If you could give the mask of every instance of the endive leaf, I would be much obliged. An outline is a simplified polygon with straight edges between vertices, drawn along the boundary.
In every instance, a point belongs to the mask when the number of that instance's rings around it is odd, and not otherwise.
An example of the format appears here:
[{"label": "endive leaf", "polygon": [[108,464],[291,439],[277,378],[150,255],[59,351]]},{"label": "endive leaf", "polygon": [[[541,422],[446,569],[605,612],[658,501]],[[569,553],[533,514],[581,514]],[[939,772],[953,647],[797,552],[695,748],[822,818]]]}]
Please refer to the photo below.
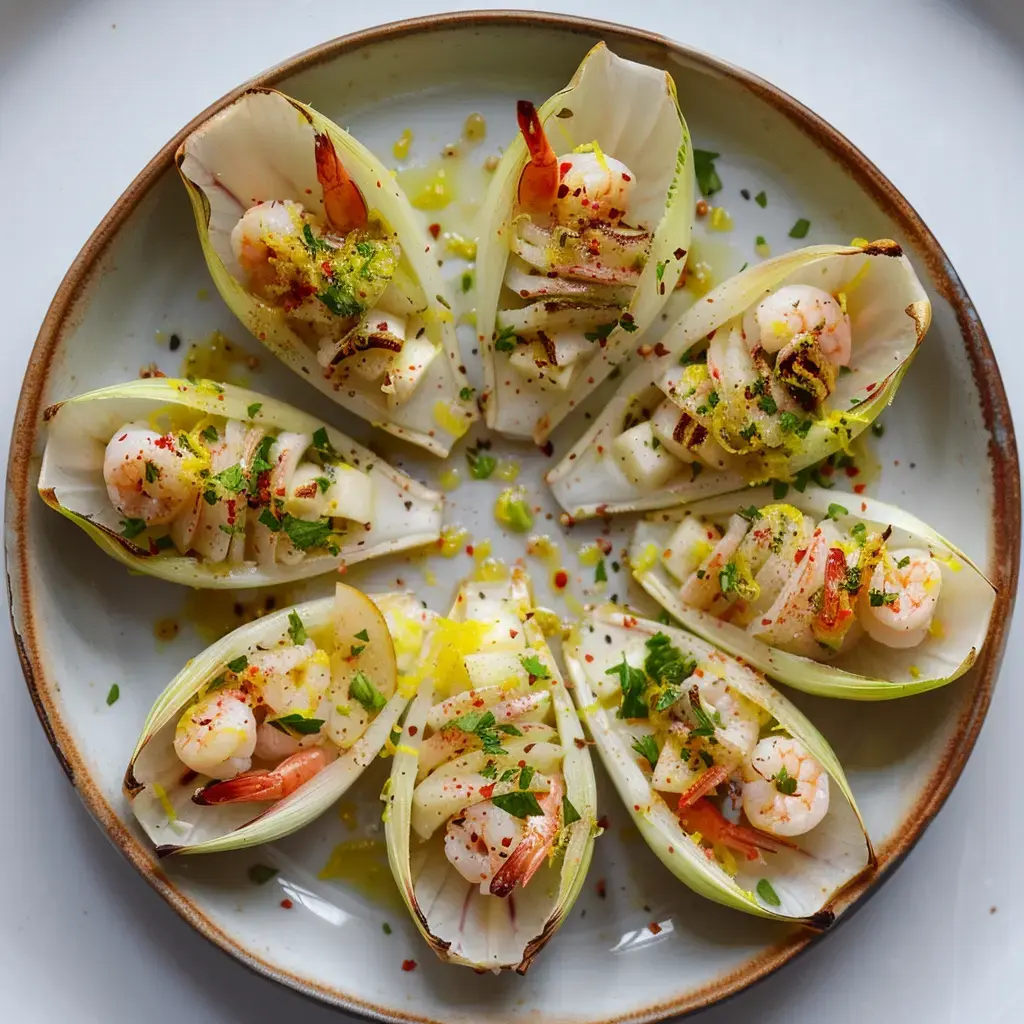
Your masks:
[{"label": "endive leaf", "polygon": [[[576,703],[621,798],[648,845],[672,873],[699,894],[745,913],[822,928],[831,923],[834,915],[828,907],[842,889],[875,864],[874,853],[845,775],[828,743],[801,712],[754,671],[691,634],[621,612],[613,606],[603,606],[586,613],[565,646],[565,659]],[[633,748],[636,725],[616,716],[620,696],[608,692],[608,670],[624,658],[642,662],[645,641],[661,632],[677,649],[704,665],[714,664],[729,686],[775,719],[780,730],[799,740],[831,778],[831,797],[828,811],[821,823],[798,839],[799,848],[764,854],[764,863],[736,857],[735,874],[728,873],[715,857],[710,859],[698,841],[686,833],[672,807],[653,788],[641,765],[648,764]],[[774,907],[756,892],[761,879],[767,879],[780,903]]]},{"label": "endive leaf", "polygon": [[[789,479],[802,469],[849,445],[890,403],[930,323],[930,303],[907,258],[896,243],[884,240],[861,247],[826,245],[811,246],[757,264],[727,280],[690,308],[662,339],[667,355],[651,357],[630,373],[590,429],[546,478],[559,504],[574,518],[667,507],[731,491],[772,478]],[[792,436],[792,452],[769,452],[765,455],[725,456],[717,465],[682,464],[666,484],[655,489],[639,487],[621,470],[611,444],[623,430],[626,418],[645,418],[667,397],[669,380],[678,376],[680,358],[713,331],[723,330],[769,293],[789,283],[813,285],[831,293],[843,293],[851,322],[853,342],[850,372],[839,375],[834,392],[804,437]]]},{"label": "endive leaf", "polygon": [[668,73],[618,57],[600,42],[587,54],[568,86],[539,107],[538,116],[552,147],[560,154],[597,141],[602,152],[626,164],[634,173],[638,189],[626,221],[654,232],[648,256],[626,312],[632,321],[632,332],[618,324],[592,352],[565,392],[532,387],[510,366],[508,353],[496,351],[494,337],[502,303],[503,280],[509,260],[519,182],[530,155],[520,134],[510,142],[494,175],[483,210],[476,267],[478,340],[484,357],[487,424],[502,433],[543,443],[555,426],[628,355],[669,298],[683,268],[690,238],[694,186],[691,144],[686,124],[679,107],[674,82]]},{"label": "endive leaf", "polygon": [[[251,333],[287,365],[328,396],[375,425],[443,457],[478,416],[474,401],[459,396],[470,391],[461,362],[451,309],[429,240],[401,188],[383,163],[353,137],[316,111],[272,89],[251,89],[194,131],[178,149],[177,163],[194,210],[203,251],[213,279],[224,300]],[[372,213],[396,236],[401,249],[399,272],[414,290],[408,337],[418,336],[420,328],[438,351],[411,397],[401,405],[390,405],[378,382],[368,382],[353,372],[326,376],[316,357],[316,344],[305,341],[289,324],[283,312],[252,295],[243,284],[244,275],[231,250],[230,234],[245,210],[259,202],[290,199],[317,213],[323,206],[323,187],[316,176],[315,139],[325,134]]]},{"label": "endive leaf", "polygon": [[892,528],[889,548],[925,548],[936,558],[943,577],[936,617],[927,636],[917,647],[891,649],[864,637],[830,660],[821,662],[771,647],[740,627],[680,601],[678,584],[664,568],[660,556],[677,525],[691,515],[719,523],[748,506],[760,507],[774,502],[770,487],[716,497],[650,516],[636,526],[629,551],[634,575],[647,592],[686,628],[780,682],[812,694],[858,700],[888,700],[930,690],[957,679],[973,665],[986,638],[997,591],[980,570],[961,550],[907,511],[864,496],[809,486],[802,494],[791,489],[784,501],[820,521],[832,513],[843,533],[862,522],[870,533]]},{"label": "endive leaf", "polygon": [[[340,583],[335,597],[316,600],[279,611],[238,628],[191,660],[157,699],[146,720],[125,774],[124,790],[135,815],[161,855],[211,853],[252,846],[283,837],[313,820],[346,792],[381,750],[409,700],[408,694],[395,689],[396,653],[392,637],[416,622],[429,629],[430,616],[410,594],[383,594],[370,598]],[[358,664],[391,697],[354,744],[294,792],[268,806],[266,802],[227,803],[209,806],[192,803],[191,796],[205,779],[187,770],[174,753],[173,743],[177,721],[195,698],[238,657],[271,648],[287,639],[296,615],[320,649],[331,650],[336,644],[335,630],[342,621],[345,634],[363,633],[367,638]]]},{"label": "endive leaf", "polygon": [[[84,529],[100,547],[130,569],[194,587],[227,589],[285,582],[335,570],[340,566],[430,543],[440,535],[443,499],[338,431],[307,414],[266,396],[229,385],[154,377],[105,388],[61,402],[45,411],[49,432],[38,484],[42,500]],[[195,557],[178,555],[173,548],[152,553],[145,535],[126,537],[121,517],[109,499],[103,475],[104,448],[117,429],[130,421],[168,421],[169,428],[192,425],[206,415],[253,422],[259,427],[311,434],[323,429],[337,454],[355,469],[367,472],[373,483],[374,518],[368,525],[353,524],[340,543],[338,554],[309,555],[292,565],[280,563],[260,567],[253,562],[205,562]]]},{"label": "endive leaf", "polygon": [[[424,648],[417,694],[406,715],[391,774],[383,792],[385,832],[393,875],[420,931],[439,957],[449,962],[495,971],[511,968],[523,973],[562,922],[580,892],[590,860],[596,827],[596,788],[590,756],[571,700],[534,615],[528,577],[517,568],[509,581],[489,584],[470,582],[463,586],[447,622],[442,622]],[[420,754],[428,736],[431,705],[467,689],[462,658],[477,651],[512,650],[508,628],[496,628],[491,617],[474,621],[472,601],[480,595],[490,602],[510,602],[517,610],[521,648],[515,648],[540,661],[547,673],[525,683],[527,692],[548,691],[547,720],[554,725],[563,752],[562,767],[567,804],[563,804],[563,827],[555,856],[509,898],[481,894],[479,885],[467,882],[445,857],[443,826],[421,841],[412,828]],[[511,697],[525,682],[511,676],[509,688],[497,687]],[[471,755],[464,759],[467,768],[479,770],[481,757]],[[534,775],[523,789],[545,788]],[[480,688],[473,704],[493,700]],[[570,805],[579,817],[574,821],[566,809]]]}]

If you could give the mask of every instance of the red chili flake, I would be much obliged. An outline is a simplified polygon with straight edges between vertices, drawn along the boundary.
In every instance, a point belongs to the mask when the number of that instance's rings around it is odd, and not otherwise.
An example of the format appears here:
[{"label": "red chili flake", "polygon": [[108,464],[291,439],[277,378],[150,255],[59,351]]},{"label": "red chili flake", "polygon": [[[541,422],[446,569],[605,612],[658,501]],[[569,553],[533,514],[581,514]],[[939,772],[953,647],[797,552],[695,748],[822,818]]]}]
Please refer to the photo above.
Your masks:
[{"label": "red chili flake", "polygon": [[127,438],[128,434],[126,433],[121,435],[118,439],[119,442],[122,442]]},{"label": "red chili flake", "polygon": [[662,927],[658,922],[654,921],[649,924],[648,928],[652,934],[657,935],[662,931]]},{"label": "red chili flake", "polygon": [[479,792],[484,799],[490,799],[494,793],[495,783],[491,783],[480,788]]},{"label": "red chili flake", "polygon": [[609,820],[607,816],[603,814],[597,821],[597,826],[602,829],[609,829]]},{"label": "red chili flake", "polygon": [[854,485],[853,491],[857,494],[863,494],[866,489],[866,484],[861,483]]},{"label": "red chili flake", "polygon": [[866,513],[867,509],[867,503],[862,501],[861,506],[861,511]]},{"label": "red chili flake", "polygon": [[501,839],[501,845],[506,848],[510,847],[512,840],[512,836],[508,836]]},{"label": "red chili flake", "polygon": [[438,223],[433,223],[429,225],[428,230],[433,238],[436,239],[438,238],[441,230],[441,225]]},{"label": "red chili flake", "polygon": [[587,663],[592,663],[594,659],[593,655],[589,654],[584,654],[584,658]]},{"label": "red chili flake", "polygon": [[659,342],[654,346],[654,351],[655,355],[659,357],[663,357],[667,355],[669,351],[663,343]]},{"label": "red chili flake", "polygon": [[[170,435],[163,435],[153,442],[154,446],[163,449],[174,451],[175,447],[173,439]],[[121,438],[122,441],[125,438]]]},{"label": "red chili flake", "polygon": [[515,629],[509,628],[510,639],[515,639],[518,635],[518,631]]},{"label": "red chili flake", "polygon": [[555,574],[553,580],[554,584],[557,589],[563,589],[568,585],[569,579],[567,572],[563,570],[558,570]]},{"label": "red chili flake", "polygon": [[799,549],[795,552],[794,559],[794,563],[799,565],[807,553],[807,549]]},{"label": "red chili flake", "polygon": [[772,621],[770,618],[764,618],[761,620],[761,624],[766,627],[771,625]]},{"label": "red chili flake", "polygon": [[850,478],[854,478],[860,474],[860,469],[855,466],[846,466],[845,469],[846,475]]},{"label": "red chili flake", "polygon": [[529,754],[535,746],[535,743],[528,743],[523,749],[525,754]]},{"label": "red chili flake", "polygon": [[293,907],[293,903],[290,899],[286,898],[281,900],[280,905],[283,909],[290,909]]},{"label": "red chili flake", "polygon": [[416,969],[417,965],[416,961],[411,959],[407,959],[402,961],[402,971],[406,972],[410,972]]},{"label": "red chili flake", "polygon": [[559,169],[560,177],[564,176],[573,166],[571,161],[566,161],[561,163]]},{"label": "red chili flake", "polygon": [[474,548],[473,545],[466,545],[465,551],[468,556],[472,556],[474,552]]},{"label": "red chili flake", "polygon": [[407,730],[409,737],[414,737],[418,731],[418,727],[415,725],[410,725]]},{"label": "red chili flake", "polygon": [[632,179],[630,175],[622,171],[621,176],[621,177],[623,181],[632,181]]},{"label": "red chili flake", "polygon": [[827,463],[821,466],[820,471],[821,475],[827,477],[832,475],[834,471],[834,467],[830,464]]},{"label": "red chili flake", "polygon": [[607,892],[605,879],[602,878],[597,881],[596,886],[597,895],[603,899],[606,897],[606,892]]},{"label": "red chili flake", "polygon": [[540,448],[541,452],[547,457],[551,457],[554,452],[554,444],[548,439]]}]

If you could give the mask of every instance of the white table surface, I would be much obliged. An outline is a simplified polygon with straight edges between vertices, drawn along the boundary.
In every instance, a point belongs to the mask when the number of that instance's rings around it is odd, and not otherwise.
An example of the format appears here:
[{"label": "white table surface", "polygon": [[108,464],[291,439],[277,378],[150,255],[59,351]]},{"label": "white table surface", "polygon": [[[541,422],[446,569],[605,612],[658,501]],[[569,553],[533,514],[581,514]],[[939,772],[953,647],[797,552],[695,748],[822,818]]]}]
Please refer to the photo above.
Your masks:
[{"label": "white table surface", "polygon": [[[551,0],[520,5],[624,21],[674,37],[757,72],[811,106],[859,145],[908,197],[942,242],[977,305],[996,350],[1018,422],[1024,422],[1024,359],[1019,308],[1024,215],[1019,171],[1024,167],[1024,6],[1017,0],[786,0],[649,0],[632,4]],[[0,0],[0,268],[2,275],[0,430],[7,435],[25,362],[50,298],[81,244],[121,191],[163,143],[199,110],[251,75],[325,39],[387,19],[433,13],[439,2],[410,0],[373,4],[342,0]],[[45,741],[21,678],[9,630],[0,631],[4,723],[0,770],[5,800],[0,848],[0,1019],[15,1022],[145,1021],[154,1024],[345,1019],[254,975],[204,942],[131,870],[86,813]],[[906,1022],[1024,1021],[1024,891],[1017,873],[1024,841],[1021,806],[1024,694],[1016,677],[1024,651],[1021,616],[1017,614],[995,700],[974,754],[949,802],[903,867],[853,919],[791,966],[746,994],[703,1015],[702,1022],[860,1022],[871,1016]]]}]

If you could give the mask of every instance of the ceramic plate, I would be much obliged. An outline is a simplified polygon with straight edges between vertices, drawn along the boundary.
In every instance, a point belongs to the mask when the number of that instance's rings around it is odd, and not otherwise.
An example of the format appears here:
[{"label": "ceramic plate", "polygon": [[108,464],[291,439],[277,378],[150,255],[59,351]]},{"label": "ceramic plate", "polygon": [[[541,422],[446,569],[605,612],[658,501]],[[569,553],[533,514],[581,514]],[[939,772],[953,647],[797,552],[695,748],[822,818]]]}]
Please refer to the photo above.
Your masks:
[{"label": "ceramic plate", "polygon": [[[741,915],[692,896],[648,852],[603,776],[600,809],[607,819],[587,884],[567,923],[527,976],[482,976],[437,962],[408,921],[385,866],[378,794],[388,766],[380,761],[351,798],[302,832],[268,848],[228,855],[157,862],[123,801],[119,784],[129,753],[152,700],[185,661],[221,631],[268,603],[327,593],[331,579],[268,593],[198,594],[128,573],[37,498],[44,406],[92,388],[136,377],[146,366],[176,373],[189,346],[219,330],[258,367],[232,362],[227,375],[313,411],[363,441],[370,429],[330,404],[253,343],[218,298],[207,275],[185,193],[171,162],[186,128],[145,169],[106,217],[64,280],[41,331],[26,377],[11,450],[6,539],[13,622],[29,687],[54,750],[91,811],[135,867],[194,928],[252,968],[324,1001],[382,1020],[506,1022],[512,1013],[540,1022],[650,1021],[705,1006],[755,981],[799,953],[812,936]],[[546,16],[497,14],[446,17],[391,26],[326,44],[260,77],[326,113],[384,156],[407,127],[414,136],[407,165],[431,165],[474,111],[486,117],[487,138],[450,170],[456,194],[450,207],[423,215],[448,230],[468,230],[484,177],[479,165],[513,135],[515,99],[540,101],[565,83],[588,48],[601,37],[618,53],[671,71],[697,147],[716,151],[732,232],[696,235],[717,277],[753,259],[757,234],[777,252],[796,245],[786,236],[797,217],[811,221],[807,243],[890,236],[905,246],[934,303],[934,324],[891,410],[874,452],[882,467],[869,492],[919,514],[985,566],[1000,592],[987,646],[973,671],[946,689],[884,705],[860,705],[794,696],[833,744],[844,765],[880,854],[879,873],[847,893],[838,909],[847,915],[894,868],[941,806],[965,763],[989,703],[1016,583],[1019,529],[1017,463],[1005,394],[983,328],[939,246],[904,199],[849,143],[804,108],[762,81],[663,39],[617,27]],[[594,569],[580,564],[575,551],[603,528],[598,522],[564,533],[540,476],[553,462],[535,449],[495,443],[522,464],[522,479],[540,509],[538,528],[554,536],[577,603],[592,595]],[[463,552],[452,560],[397,557],[353,569],[345,579],[367,588],[410,587],[439,610],[474,560]],[[501,481],[467,482],[449,493],[447,520],[465,525],[477,550],[487,538],[497,558],[524,558],[522,539],[501,535],[490,512]],[[371,442],[408,472],[436,486],[444,464],[377,433]],[[547,593],[553,563],[527,559],[542,599],[569,613],[576,606]],[[554,439],[556,458],[586,426],[578,413]],[[279,869],[273,880],[255,885],[247,872],[257,863]],[[480,383],[471,333],[463,337],[465,362]],[[453,258],[444,265],[457,293],[465,266]],[[626,581],[615,572],[605,593],[626,596]],[[610,538],[621,549],[630,523],[619,521]],[[765,209],[741,196],[741,189],[768,194]],[[450,464],[466,466],[460,445]],[[121,699],[106,704],[113,682]]]}]

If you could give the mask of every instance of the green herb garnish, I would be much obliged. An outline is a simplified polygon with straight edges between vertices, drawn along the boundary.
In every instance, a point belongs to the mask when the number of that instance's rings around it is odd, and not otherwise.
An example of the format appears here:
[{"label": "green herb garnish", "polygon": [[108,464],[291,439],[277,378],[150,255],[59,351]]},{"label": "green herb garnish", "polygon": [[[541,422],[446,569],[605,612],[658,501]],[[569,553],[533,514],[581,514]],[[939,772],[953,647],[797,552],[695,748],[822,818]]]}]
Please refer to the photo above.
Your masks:
[{"label": "green herb garnish", "polygon": [[377,688],[366,674],[358,670],[352,678],[349,691],[350,697],[362,705],[367,712],[371,714],[387,705],[387,699]]},{"label": "green herb garnish", "polygon": [[714,164],[715,159],[719,158],[720,154],[694,148],[693,152],[694,162],[694,171],[699,188],[703,196],[708,197],[721,190],[723,186]]},{"label": "green herb garnish", "polygon": [[789,237],[796,239],[804,239],[808,233],[810,226],[810,221],[805,218],[799,218],[789,232]]},{"label": "green herb garnish", "polygon": [[645,735],[635,739],[632,745],[632,749],[647,760],[653,770],[656,765],[659,757],[659,750],[656,742],[653,736],[649,735]]},{"label": "green herb garnish", "polygon": [[293,643],[297,646],[304,644],[307,638],[307,633],[302,620],[294,608],[289,614],[288,618],[289,624],[288,633]]},{"label": "green herb garnish", "polygon": [[536,797],[532,792],[514,792],[509,794],[492,796],[492,803],[513,816],[522,819],[532,816],[543,816],[544,812],[540,807]]}]

